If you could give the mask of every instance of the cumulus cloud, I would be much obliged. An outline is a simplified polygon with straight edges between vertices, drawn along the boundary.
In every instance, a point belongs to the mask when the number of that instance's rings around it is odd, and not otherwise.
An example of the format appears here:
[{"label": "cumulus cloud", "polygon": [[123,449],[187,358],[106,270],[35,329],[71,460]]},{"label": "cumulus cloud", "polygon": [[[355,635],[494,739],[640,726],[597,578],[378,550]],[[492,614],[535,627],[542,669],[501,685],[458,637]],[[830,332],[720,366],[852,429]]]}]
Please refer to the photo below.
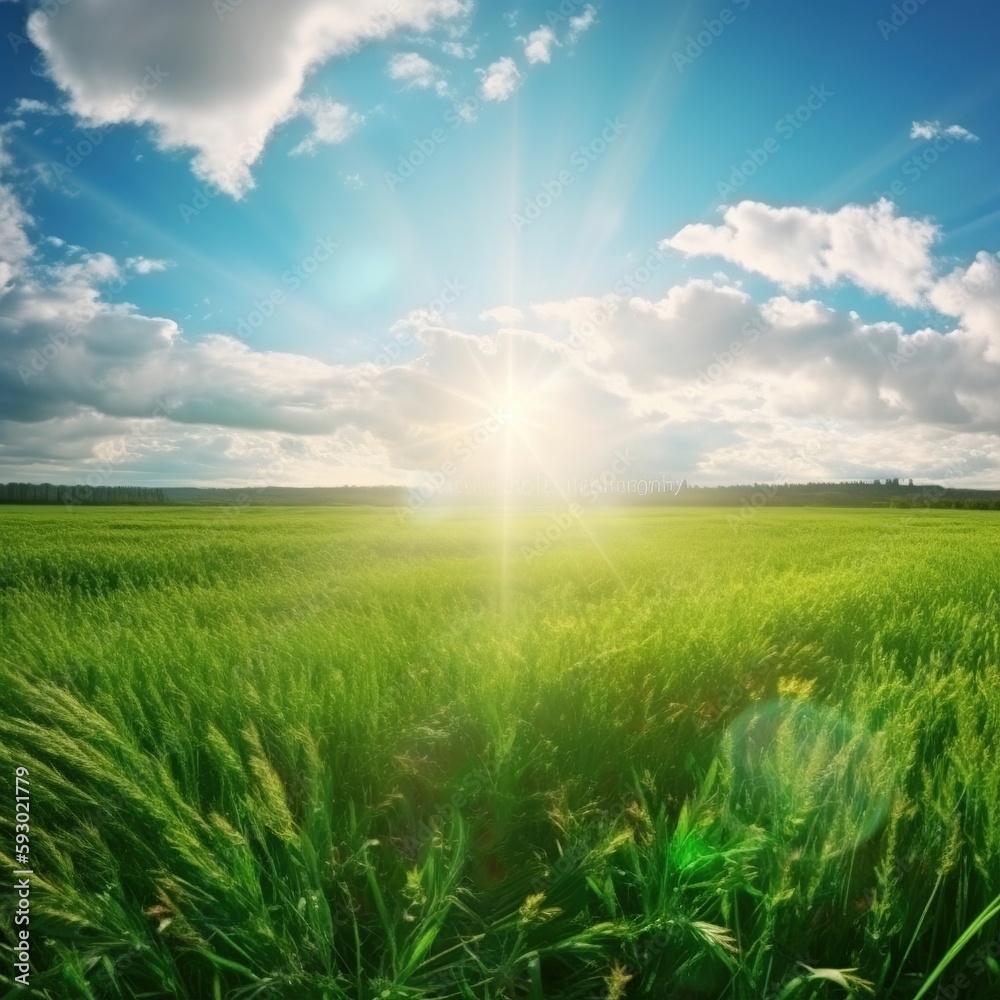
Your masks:
[{"label": "cumulus cloud", "polygon": [[449,327],[440,316],[417,311],[386,333],[386,344],[408,343],[407,352],[346,366],[283,351],[259,350],[222,330],[194,341],[171,318],[152,316],[107,294],[153,258],[133,257],[121,264],[109,255],[82,251],[62,263],[45,263],[33,254],[29,220],[13,195],[7,196],[0,248],[8,271],[0,304],[0,468],[11,478],[73,479],[63,471],[125,470],[153,481],[235,482],[264,463],[278,483],[411,482],[516,476],[594,477],[624,448],[634,456],[634,473],[713,481],[860,477],[895,474],[931,477],[958,467],[968,483],[1000,470],[1000,260],[987,253],[931,283],[928,300],[954,324],[945,331],[865,318],[818,301],[779,294],[760,300],[720,278],[679,283],[657,298],[614,293],[534,304],[529,315],[510,305],[486,310],[479,318],[500,327],[488,337]]},{"label": "cumulus cloud", "polygon": [[799,207],[775,207],[747,200],[725,210],[723,225],[692,224],[661,243],[661,248],[672,248],[692,256],[717,256],[769,278],[787,290],[800,290],[816,283],[828,286],[845,279],[869,292],[884,295],[897,303],[913,306],[922,303],[933,282],[934,264],[930,250],[939,237],[939,229],[928,221],[898,216],[892,203],[883,198],[871,206],[847,205],[834,212],[817,211]]},{"label": "cumulus cloud", "polygon": [[520,84],[522,77],[513,59],[509,57],[503,57],[493,63],[484,71],[480,71],[482,75],[480,89],[480,94],[485,101],[494,101],[501,102],[506,100],[510,97]]},{"label": "cumulus cloud", "polygon": [[995,255],[980,251],[973,263],[966,268],[958,267],[938,282],[931,293],[931,300],[936,309],[945,315],[958,318],[966,332],[984,346],[986,359],[1000,362],[1000,262]]},{"label": "cumulus cloud", "polygon": [[[592,358],[592,371],[612,386],[623,375],[634,414],[644,414],[647,424],[659,419],[666,435],[686,431],[701,448],[692,452],[694,476],[702,481],[835,479],[894,474],[939,477],[942,468],[968,467],[970,476],[989,470],[995,480],[999,450],[995,435],[1000,426],[1000,365],[988,356],[986,339],[974,331],[975,312],[962,312],[966,291],[950,306],[962,316],[960,326],[944,334],[928,327],[909,331],[896,322],[864,322],[857,314],[833,309],[815,300],[798,301],[779,295],[760,303],[734,287],[696,280],[674,287],[661,300],[607,296],[540,304],[534,312],[563,330],[567,341]],[[973,281],[977,295],[987,295],[994,262],[979,261],[991,274]],[[983,313],[981,323],[996,330],[996,314]]]},{"label": "cumulus cloud", "polygon": [[405,86],[425,89],[434,86],[439,80],[441,72],[440,68],[429,60],[414,52],[395,54],[389,61],[387,69],[388,74],[391,79],[402,82]]},{"label": "cumulus cloud", "polygon": [[295,106],[296,112],[308,118],[312,124],[312,132],[291,150],[291,155],[313,154],[321,144],[337,144],[344,141],[365,119],[362,115],[353,112],[345,105],[320,96],[312,96],[296,102]]},{"label": "cumulus cloud", "polygon": [[596,8],[590,4],[586,4],[582,12],[570,18],[569,22],[568,43],[572,44],[586,31],[596,22]]},{"label": "cumulus cloud", "polygon": [[542,26],[530,33],[524,41],[524,53],[530,64],[540,63],[549,63],[551,59],[551,50],[557,43],[555,33],[550,26]]},{"label": "cumulus cloud", "polygon": [[[523,43],[525,56],[529,64],[550,63],[553,49],[561,44],[552,25],[543,25],[518,40]],[[596,9],[588,3],[581,13],[570,18],[564,40],[565,44],[572,45],[596,22]]]},{"label": "cumulus cloud", "polygon": [[19,267],[30,254],[32,249],[26,230],[32,220],[22,207],[20,202],[9,185],[3,184],[0,188],[0,259],[13,269]]},{"label": "cumulus cloud", "polygon": [[[20,273],[33,248],[27,234],[27,227],[32,223],[32,219],[24,209],[10,186],[0,182],[0,296],[5,291],[14,277]],[[0,142],[0,167],[4,166],[6,155]]]},{"label": "cumulus cloud", "polygon": [[[467,0],[398,0],[389,11],[383,0],[358,0],[350,4],[333,4],[323,0],[290,0],[281,4],[252,3],[208,4],[200,0],[177,0],[165,18],[159,0],[109,0],[63,6],[56,18],[37,10],[28,19],[28,35],[43,53],[48,74],[66,94],[71,112],[93,125],[129,122],[152,127],[161,148],[194,150],[192,164],[196,174],[237,198],[254,186],[251,170],[276,127],[297,113],[331,112],[298,99],[308,74],[319,64],[404,29],[423,33],[467,14]],[[345,121],[334,116],[326,133],[318,123],[315,140],[300,151],[309,151],[319,142],[339,141]]]},{"label": "cumulus cloud", "polygon": [[[123,269],[113,257],[102,253],[81,253],[68,262],[49,265],[31,263],[31,246],[21,227],[15,199],[9,216],[15,224],[0,251],[11,270],[3,300],[3,320],[0,326],[0,419],[33,423],[64,419],[86,411],[121,420],[167,417],[174,423],[233,426],[312,434],[331,427],[343,403],[337,390],[349,385],[342,371],[307,358],[275,352],[253,351],[234,337],[214,335],[195,343],[186,340],[177,324],[170,319],[144,315],[130,303],[112,303],[104,293],[110,282],[123,287]],[[168,262],[135,256],[125,261],[125,270],[147,274],[166,266]]]},{"label": "cumulus cloud", "polygon": [[170,267],[174,266],[174,262],[169,260],[148,258],[141,256],[137,256],[126,259],[126,266],[135,272],[141,275],[147,275],[152,273],[164,271]]},{"label": "cumulus cloud", "polygon": [[909,138],[927,140],[939,138],[945,138],[968,142],[980,142],[979,137],[970,131],[959,125],[942,126],[941,121],[927,121],[921,122],[913,121]]}]

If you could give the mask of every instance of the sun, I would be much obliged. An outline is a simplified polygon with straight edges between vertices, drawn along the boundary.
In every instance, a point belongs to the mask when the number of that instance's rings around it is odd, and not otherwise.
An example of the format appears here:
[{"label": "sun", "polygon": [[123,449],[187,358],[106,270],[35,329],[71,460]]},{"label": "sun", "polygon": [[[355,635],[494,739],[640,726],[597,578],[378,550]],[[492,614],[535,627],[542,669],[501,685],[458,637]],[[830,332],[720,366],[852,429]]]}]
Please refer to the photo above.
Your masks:
[{"label": "sun", "polygon": [[527,422],[527,409],[523,399],[512,397],[505,397],[496,404],[494,411],[497,420],[506,428],[512,430],[523,429]]}]

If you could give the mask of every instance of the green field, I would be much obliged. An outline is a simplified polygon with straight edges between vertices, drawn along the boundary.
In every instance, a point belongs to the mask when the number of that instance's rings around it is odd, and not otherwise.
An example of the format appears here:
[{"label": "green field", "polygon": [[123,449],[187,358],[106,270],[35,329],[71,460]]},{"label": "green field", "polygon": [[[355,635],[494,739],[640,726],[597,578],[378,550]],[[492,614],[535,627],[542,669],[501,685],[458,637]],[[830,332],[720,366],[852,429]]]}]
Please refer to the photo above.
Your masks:
[{"label": "green field", "polygon": [[[57,998],[608,998],[915,997],[944,958],[948,963],[921,997],[1000,997],[1000,516],[989,512],[764,509],[745,517],[726,510],[589,511],[541,552],[524,553],[553,515],[472,513],[421,518],[368,509],[84,509],[0,508],[0,659],[4,702],[0,747],[4,794],[0,847],[6,879],[14,864],[14,768],[28,768],[31,806],[31,996]],[[11,994],[13,907],[3,906],[3,976]]]}]

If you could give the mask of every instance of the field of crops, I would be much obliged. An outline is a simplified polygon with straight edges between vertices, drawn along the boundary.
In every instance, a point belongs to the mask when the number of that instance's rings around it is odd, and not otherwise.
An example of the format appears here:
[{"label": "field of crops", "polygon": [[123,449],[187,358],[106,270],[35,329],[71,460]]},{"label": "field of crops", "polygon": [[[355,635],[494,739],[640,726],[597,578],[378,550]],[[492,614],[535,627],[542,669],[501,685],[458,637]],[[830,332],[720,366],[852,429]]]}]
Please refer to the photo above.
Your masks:
[{"label": "field of crops", "polygon": [[[25,767],[30,783],[32,996],[56,998],[593,998],[985,998],[1000,996],[1000,518],[991,512],[824,510],[594,510],[560,530],[550,514],[413,516],[366,509],[82,509],[0,508],[0,771],[4,793],[0,842],[5,882],[14,868],[13,773]],[[3,980],[11,989],[13,907],[2,907]]]}]

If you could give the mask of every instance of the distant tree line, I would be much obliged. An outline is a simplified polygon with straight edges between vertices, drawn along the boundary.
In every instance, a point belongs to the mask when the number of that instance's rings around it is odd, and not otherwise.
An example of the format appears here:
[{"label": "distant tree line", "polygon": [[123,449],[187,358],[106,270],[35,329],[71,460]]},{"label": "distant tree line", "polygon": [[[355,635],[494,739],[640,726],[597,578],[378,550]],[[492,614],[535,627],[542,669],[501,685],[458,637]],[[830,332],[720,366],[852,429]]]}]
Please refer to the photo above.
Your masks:
[{"label": "distant tree line", "polygon": [[[869,481],[794,483],[760,483],[720,486],[696,486],[683,481],[678,491],[643,495],[610,491],[595,495],[600,502],[614,505],[759,507],[770,506],[881,507],[1000,510],[1000,491],[902,483],[897,479]],[[406,488],[394,486],[219,488],[62,485],[22,483],[0,484],[0,504],[130,505],[263,506],[364,506],[405,507],[408,495]],[[545,494],[509,495],[506,500],[523,507],[551,506],[561,501]],[[463,503],[473,505],[496,504],[501,494],[465,495]],[[434,499],[447,505],[455,499],[447,495]]]},{"label": "distant tree line", "polygon": [[30,483],[0,483],[0,503],[38,504],[101,505],[147,505],[164,504],[166,500],[163,489],[133,486],[105,486],[36,484]]},{"label": "distant tree line", "polygon": [[884,507],[995,510],[1000,509],[1000,491],[965,488],[949,488],[931,484],[916,485],[893,478],[884,480],[862,480],[838,482],[782,483],[761,483],[715,486],[690,485],[685,480],[677,493],[658,496],[630,497],[627,503],[660,506],[754,506]]},{"label": "distant tree line", "polygon": [[915,508],[922,507],[938,509],[994,510],[1000,510],[1000,499],[956,499],[933,499],[912,501],[904,499],[882,502],[875,501],[871,503],[871,507]]}]

